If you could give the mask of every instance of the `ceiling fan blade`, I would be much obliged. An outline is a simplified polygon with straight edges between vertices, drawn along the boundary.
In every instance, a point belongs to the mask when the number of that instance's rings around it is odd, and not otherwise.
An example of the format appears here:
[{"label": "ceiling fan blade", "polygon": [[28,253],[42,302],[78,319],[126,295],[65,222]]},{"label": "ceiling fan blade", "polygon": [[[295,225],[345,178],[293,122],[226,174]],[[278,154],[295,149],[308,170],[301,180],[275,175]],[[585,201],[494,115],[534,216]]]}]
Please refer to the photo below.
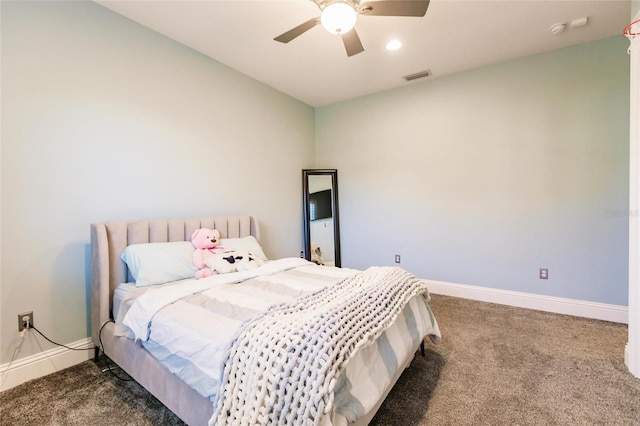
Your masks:
[{"label": "ceiling fan blade", "polygon": [[341,35],[348,57],[355,55],[364,51],[364,48],[358,35],[354,27],[353,29],[344,34]]},{"label": "ceiling fan blade", "polygon": [[278,41],[283,43],[287,43],[314,27],[320,22],[320,18],[313,18],[274,38],[275,41]]},{"label": "ceiling fan blade", "polygon": [[360,14],[372,16],[397,16],[420,17],[425,15],[430,2],[430,0],[374,0],[372,1],[367,1],[360,4],[358,11]]}]

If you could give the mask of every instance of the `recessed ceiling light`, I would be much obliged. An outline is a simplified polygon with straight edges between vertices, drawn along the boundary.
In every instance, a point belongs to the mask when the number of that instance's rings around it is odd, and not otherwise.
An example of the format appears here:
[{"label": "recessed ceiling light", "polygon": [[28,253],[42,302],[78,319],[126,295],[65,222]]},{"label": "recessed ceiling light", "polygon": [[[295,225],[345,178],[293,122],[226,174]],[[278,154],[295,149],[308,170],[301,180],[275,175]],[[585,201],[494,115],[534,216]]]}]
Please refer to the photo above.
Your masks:
[{"label": "recessed ceiling light", "polygon": [[386,49],[391,51],[398,50],[400,47],[401,49],[402,44],[399,40],[395,39],[390,41],[389,41],[386,46]]}]

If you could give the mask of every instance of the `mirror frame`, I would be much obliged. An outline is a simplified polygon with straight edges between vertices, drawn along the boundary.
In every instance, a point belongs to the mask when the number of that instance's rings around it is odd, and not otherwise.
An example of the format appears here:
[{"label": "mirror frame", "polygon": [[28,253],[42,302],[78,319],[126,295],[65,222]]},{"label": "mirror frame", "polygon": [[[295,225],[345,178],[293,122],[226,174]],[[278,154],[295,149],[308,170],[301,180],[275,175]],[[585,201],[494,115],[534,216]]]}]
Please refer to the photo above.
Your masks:
[{"label": "mirror frame", "polygon": [[310,212],[309,203],[310,199],[309,188],[309,177],[316,175],[331,175],[332,183],[331,187],[332,192],[333,235],[334,237],[334,255],[336,267],[341,267],[340,233],[339,220],[338,185],[337,169],[302,169],[303,191],[303,238],[304,242],[303,247],[303,257],[310,261],[311,257],[310,216]]}]

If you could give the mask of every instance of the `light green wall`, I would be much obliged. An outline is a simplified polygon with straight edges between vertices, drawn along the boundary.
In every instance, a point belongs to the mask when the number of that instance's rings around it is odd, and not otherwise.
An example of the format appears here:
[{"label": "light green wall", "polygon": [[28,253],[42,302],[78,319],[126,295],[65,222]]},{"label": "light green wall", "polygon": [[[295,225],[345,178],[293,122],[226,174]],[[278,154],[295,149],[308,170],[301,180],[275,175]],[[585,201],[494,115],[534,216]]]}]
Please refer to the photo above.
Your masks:
[{"label": "light green wall", "polygon": [[632,19],[636,19],[640,18],[640,0],[632,0],[631,3],[631,17]]},{"label": "light green wall", "polygon": [[[301,239],[300,170],[313,166],[314,109],[91,2],[2,2],[1,231],[2,258],[0,299],[1,309],[0,364],[9,361],[17,336],[17,313],[34,310],[36,327],[58,342],[69,343],[88,337],[89,224],[98,221],[184,217],[223,214],[254,214],[259,218],[267,255],[274,257],[297,256]],[[42,350],[30,338],[20,353],[20,358]],[[42,351],[53,347],[44,341]]]},{"label": "light green wall", "polygon": [[[402,254],[402,265],[420,278],[622,305],[627,305],[629,112],[629,61],[626,38],[620,36],[463,73],[316,109],[316,167],[331,167],[339,170],[343,266],[359,268],[393,263],[394,254]],[[550,280],[538,280],[539,267],[549,268]]]}]

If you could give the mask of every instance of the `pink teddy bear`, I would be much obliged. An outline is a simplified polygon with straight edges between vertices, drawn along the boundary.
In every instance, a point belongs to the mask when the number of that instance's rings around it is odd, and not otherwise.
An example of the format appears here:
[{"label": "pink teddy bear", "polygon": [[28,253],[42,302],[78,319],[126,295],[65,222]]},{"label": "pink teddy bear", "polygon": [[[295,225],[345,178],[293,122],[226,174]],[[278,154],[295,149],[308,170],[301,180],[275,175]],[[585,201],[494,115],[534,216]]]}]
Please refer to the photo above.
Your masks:
[{"label": "pink teddy bear", "polygon": [[220,233],[216,230],[205,228],[195,230],[191,237],[191,241],[196,249],[193,254],[193,263],[198,269],[195,274],[195,278],[199,279],[209,276],[213,274],[212,270],[205,264],[206,259],[215,255],[226,252],[225,248],[217,245],[220,239]]}]

